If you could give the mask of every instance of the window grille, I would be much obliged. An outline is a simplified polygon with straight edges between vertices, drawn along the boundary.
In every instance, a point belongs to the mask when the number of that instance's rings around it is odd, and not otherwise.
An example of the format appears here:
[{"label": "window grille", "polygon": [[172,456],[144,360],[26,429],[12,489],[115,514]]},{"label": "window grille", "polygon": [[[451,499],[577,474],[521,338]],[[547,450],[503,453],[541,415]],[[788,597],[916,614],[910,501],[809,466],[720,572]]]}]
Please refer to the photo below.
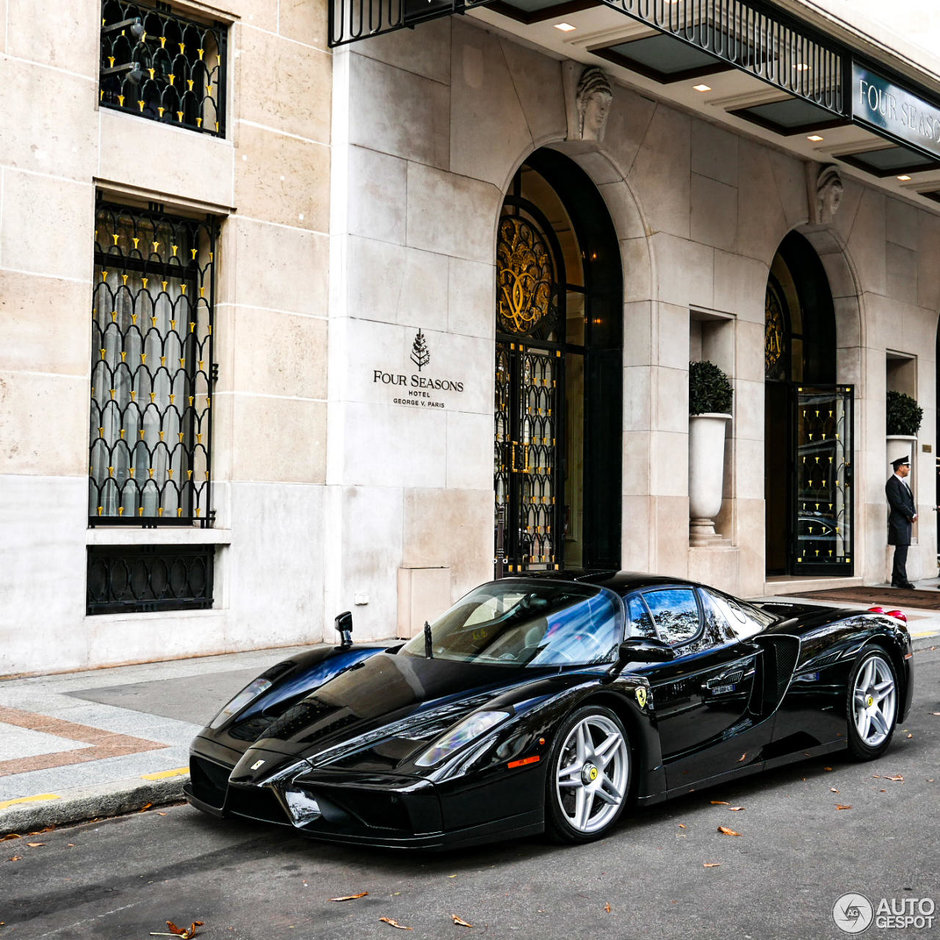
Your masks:
[{"label": "window grille", "polygon": [[174,13],[167,4],[158,3],[153,7],[113,0],[105,0],[102,9],[99,90],[100,105],[214,135],[224,135],[224,107],[226,83],[226,49],[227,27],[219,23],[207,25]]},{"label": "window grille", "polygon": [[94,291],[93,297],[90,430],[89,523],[154,525],[170,523],[208,525],[212,522],[210,459],[212,385],[216,375],[212,351],[217,221],[180,218],[163,213],[158,207],[140,210],[100,202],[96,211]]},{"label": "window grille", "polygon": [[89,546],[87,552],[86,613],[90,615],[212,608],[213,600],[213,569],[215,545],[181,546],[153,545],[149,546]]}]

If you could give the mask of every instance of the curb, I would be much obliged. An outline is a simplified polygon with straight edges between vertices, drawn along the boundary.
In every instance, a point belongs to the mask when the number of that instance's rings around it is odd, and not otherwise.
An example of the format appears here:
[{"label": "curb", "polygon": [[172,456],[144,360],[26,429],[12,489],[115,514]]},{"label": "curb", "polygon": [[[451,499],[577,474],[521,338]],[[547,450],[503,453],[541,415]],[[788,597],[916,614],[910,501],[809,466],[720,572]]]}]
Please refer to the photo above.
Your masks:
[{"label": "curb", "polygon": [[189,773],[155,781],[142,781],[139,777],[67,791],[61,795],[53,794],[27,798],[0,811],[0,837],[13,833],[31,832],[49,827],[78,823],[90,819],[115,816],[138,811],[149,805],[157,806],[183,801],[183,786],[189,779]]}]

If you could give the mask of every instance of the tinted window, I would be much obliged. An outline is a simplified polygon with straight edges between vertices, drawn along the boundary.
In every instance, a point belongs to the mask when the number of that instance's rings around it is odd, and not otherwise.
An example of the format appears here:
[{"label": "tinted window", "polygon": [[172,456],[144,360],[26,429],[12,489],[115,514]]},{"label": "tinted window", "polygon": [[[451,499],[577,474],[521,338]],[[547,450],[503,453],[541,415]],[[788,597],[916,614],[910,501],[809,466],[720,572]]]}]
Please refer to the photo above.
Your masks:
[{"label": "tinted window", "polygon": [[703,589],[702,594],[706,610],[710,609],[722,618],[737,639],[743,639],[758,633],[775,620],[773,616],[751,605],[726,595],[723,595]]},{"label": "tinted window", "polygon": [[652,619],[645,605],[638,596],[633,596],[627,600],[627,609],[630,622],[629,635],[650,638],[658,638]]},{"label": "tinted window", "polygon": [[675,588],[644,593],[644,599],[649,607],[654,619],[660,638],[669,645],[676,645],[687,642],[699,633],[700,625],[699,608],[692,588]]}]

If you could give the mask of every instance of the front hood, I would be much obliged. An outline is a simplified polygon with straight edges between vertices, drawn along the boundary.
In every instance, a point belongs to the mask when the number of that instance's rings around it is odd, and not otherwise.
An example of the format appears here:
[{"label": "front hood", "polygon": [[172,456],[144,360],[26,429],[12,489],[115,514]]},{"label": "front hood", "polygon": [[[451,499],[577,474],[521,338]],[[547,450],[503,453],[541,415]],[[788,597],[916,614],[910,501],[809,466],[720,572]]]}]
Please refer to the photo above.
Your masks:
[{"label": "front hood", "polygon": [[474,709],[482,707],[504,689],[560,673],[559,667],[531,668],[504,667],[379,653],[331,680],[282,715],[243,756],[230,777],[233,783],[252,784],[265,782],[280,771],[304,760],[311,768],[334,762],[353,752],[368,750],[377,770],[396,767]]}]

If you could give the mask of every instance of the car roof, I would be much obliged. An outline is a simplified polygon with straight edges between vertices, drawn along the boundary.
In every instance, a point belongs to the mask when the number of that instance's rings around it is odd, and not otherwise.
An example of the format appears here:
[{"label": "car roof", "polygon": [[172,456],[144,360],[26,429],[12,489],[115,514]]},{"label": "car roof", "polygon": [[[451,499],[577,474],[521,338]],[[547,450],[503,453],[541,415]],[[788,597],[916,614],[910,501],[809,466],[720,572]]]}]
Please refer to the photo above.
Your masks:
[{"label": "car roof", "polygon": [[595,584],[612,590],[619,594],[624,595],[633,591],[656,586],[673,585],[698,586],[686,579],[659,575],[610,569],[586,569],[580,568],[543,571],[535,571],[512,573],[509,578],[569,581]]}]

